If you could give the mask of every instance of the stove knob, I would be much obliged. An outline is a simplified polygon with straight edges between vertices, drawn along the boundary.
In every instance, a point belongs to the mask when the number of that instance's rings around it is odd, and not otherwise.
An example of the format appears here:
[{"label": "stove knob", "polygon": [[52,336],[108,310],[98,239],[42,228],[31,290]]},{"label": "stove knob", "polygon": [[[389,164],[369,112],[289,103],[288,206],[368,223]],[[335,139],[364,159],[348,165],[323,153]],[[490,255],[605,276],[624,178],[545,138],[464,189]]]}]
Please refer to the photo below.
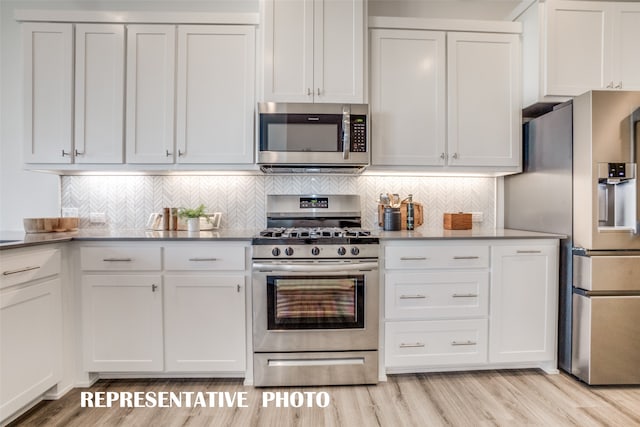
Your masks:
[{"label": "stove knob", "polygon": [[343,247],[339,247],[337,251],[339,255],[343,256],[344,255],[346,254],[346,249]]},{"label": "stove knob", "polygon": [[273,256],[279,256],[281,252],[281,250],[280,249],[276,247],[277,248],[273,248],[271,253],[272,253]]},{"label": "stove knob", "polygon": [[315,256],[319,255],[320,253],[320,249],[317,247],[313,247],[311,250],[311,254]]},{"label": "stove knob", "polygon": [[288,257],[289,256],[293,255],[294,251],[293,248],[289,247],[285,249],[285,253]]},{"label": "stove knob", "polygon": [[351,254],[355,256],[357,256],[359,253],[360,252],[358,248],[357,247],[353,247],[352,249],[351,247]]}]

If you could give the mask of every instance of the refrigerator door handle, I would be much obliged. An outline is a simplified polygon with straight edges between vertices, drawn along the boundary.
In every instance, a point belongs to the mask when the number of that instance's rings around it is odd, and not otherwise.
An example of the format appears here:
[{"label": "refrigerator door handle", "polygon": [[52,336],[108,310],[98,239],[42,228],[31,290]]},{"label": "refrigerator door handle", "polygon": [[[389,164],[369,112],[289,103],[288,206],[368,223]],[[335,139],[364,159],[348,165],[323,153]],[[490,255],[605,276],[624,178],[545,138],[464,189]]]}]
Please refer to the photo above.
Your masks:
[{"label": "refrigerator door handle", "polygon": [[[638,129],[640,122],[640,106],[631,114],[630,121],[631,128],[630,131],[630,137],[631,139],[630,144],[632,152],[632,160],[636,165],[636,169],[640,160],[639,156],[640,152],[640,143],[638,139]],[[640,234],[640,186],[637,181],[639,180],[636,177],[636,226],[634,234]]]}]

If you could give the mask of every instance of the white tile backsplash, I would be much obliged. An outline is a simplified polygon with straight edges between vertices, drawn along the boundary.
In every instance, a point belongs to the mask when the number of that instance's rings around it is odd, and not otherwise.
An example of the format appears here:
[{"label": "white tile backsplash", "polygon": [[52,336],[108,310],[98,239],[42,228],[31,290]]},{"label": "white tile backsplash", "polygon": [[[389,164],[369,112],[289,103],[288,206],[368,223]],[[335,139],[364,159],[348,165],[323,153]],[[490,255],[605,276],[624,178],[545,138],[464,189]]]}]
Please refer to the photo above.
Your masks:
[{"label": "white tile backsplash", "polygon": [[[78,208],[81,228],[104,227],[115,229],[130,229],[143,228],[150,213],[161,212],[163,207],[195,207],[202,203],[212,212],[223,212],[221,228],[265,228],[266,194],[360,194],[362,202],[363,226],[367,228],[377,228],[377,199],[380,193],[392,192],[400,194],[403,198],[412,192],[415,201],[423,204],[425,225],[436,228],[442,227],[442,213],[463,211],[484,212],[483,227],[494,227],[496,222],[496,179],[488,177],[427,177],[373,176],[325,176],[303,175],[279,176],[62,176],[62,208]],[[107,222],[103,225],[89,224],[89,213],[106,213]]]}]

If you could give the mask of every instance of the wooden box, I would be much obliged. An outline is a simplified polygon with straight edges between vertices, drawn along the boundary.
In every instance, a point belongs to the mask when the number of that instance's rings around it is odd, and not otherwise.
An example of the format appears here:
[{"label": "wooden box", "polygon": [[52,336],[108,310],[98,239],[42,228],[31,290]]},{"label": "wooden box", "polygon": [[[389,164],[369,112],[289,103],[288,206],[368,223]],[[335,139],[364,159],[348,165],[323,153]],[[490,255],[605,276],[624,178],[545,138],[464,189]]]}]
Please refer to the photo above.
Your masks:
[{"label": "wooden box", "polygon": [[[423,207],[421,203],[413,202],[414,206],[414,229],[422,225],[424,220],[423,217]],[[406,230],[407,207],[407,203],[403,202],[400,207],[401,215],[401,229]],[[378,206],[378,225],[383,228],[384,212],[384,206],[380,204]]]},{"label": "wooden box", "polygon": [[444,229],[451,230],[467,230],[472,228],[472,213],[461,213],[444,213],[444,217],[443,222]]}]

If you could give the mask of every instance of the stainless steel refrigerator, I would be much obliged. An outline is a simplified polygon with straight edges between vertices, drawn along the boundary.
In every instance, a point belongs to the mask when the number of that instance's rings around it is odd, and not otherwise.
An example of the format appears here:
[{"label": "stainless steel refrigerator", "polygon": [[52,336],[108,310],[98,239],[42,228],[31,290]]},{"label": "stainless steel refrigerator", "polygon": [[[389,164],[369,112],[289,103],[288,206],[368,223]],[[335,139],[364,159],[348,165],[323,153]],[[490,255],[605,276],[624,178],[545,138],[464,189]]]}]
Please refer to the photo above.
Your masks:
[{"label": "stainless steel refrigerator", "polygon": [[640,154],[640,92],[613,91],[590,91],[526,123],[523,130],[523,145],[524,165],[522,174],[505,177],[504,184],[505,227],[564,234],[569,237],[561,242],[560,273],[558,363],[560,368],[591,384],[640,384],[640,186],[637,177]]}]

